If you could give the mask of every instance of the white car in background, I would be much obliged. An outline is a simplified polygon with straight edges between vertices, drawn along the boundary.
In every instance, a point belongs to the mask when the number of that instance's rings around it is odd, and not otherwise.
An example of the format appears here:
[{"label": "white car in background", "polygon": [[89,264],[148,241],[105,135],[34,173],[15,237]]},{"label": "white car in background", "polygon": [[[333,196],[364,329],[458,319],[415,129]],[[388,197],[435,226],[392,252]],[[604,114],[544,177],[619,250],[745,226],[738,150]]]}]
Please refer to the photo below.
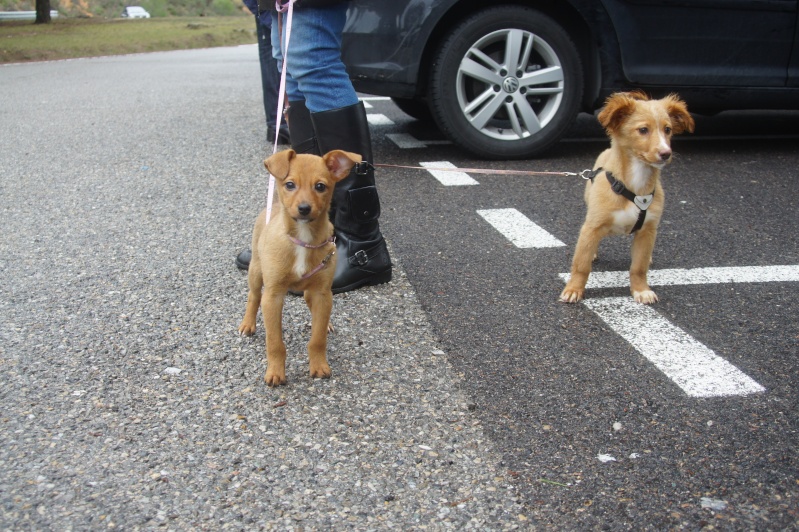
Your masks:
[{"label": "white car in background", "polygon": [[150,14],[143,7],[139,6],[129,6],[125,7],[121,15],[122,18],[150,18]]}]

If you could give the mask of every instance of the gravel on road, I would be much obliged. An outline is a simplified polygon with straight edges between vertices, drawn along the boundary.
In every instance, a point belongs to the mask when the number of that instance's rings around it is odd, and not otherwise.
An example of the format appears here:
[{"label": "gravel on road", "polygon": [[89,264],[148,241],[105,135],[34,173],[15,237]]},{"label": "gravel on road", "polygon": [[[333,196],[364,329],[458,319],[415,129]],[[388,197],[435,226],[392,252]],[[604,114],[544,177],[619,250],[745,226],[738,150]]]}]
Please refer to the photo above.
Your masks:
[{"label": "gravel on road", "polygon": [[304,350],[310,331],[310,316],[300,297],[288,299],[283,323],[288,347],[287,387],[266,388],[263,325],[251,339],[236,333],[246,302],[246,276],[234,268],[233,258],[249,241],[252,221],[265,200],[266,176],[260,161],[272,151],[265,144],[257,52],[254,46],[0,66],[1,169],[0,306],[0,527],[11,530],[163,529],[347,529],[504,530],[529,528],[530,520],[516,493],[513,476],[488,441],[468,399],[458,390],[458,369],[450,366],[403,272],[401,257],[396,257],[392,283],[336,296],[328,355],[334,375],[328,380],[310,380]]}]

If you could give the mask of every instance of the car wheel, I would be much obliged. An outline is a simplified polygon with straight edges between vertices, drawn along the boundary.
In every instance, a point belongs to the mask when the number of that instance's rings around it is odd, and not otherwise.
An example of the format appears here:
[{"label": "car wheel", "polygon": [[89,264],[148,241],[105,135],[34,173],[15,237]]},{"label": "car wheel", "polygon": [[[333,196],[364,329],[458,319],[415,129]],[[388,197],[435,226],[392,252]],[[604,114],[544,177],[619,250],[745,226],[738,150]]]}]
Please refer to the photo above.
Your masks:
[{"label": "car wheel", "polygon": [[457,26],[447,37],[439,49],[432,67],[429,89],[430,108],[439,127],[454,142],[478,156],[491,159],[516,159],[532,157],[539,154],[558,140],[573,122],[579,109],[583,91],[583,78],[581,62],[576,47],[565,30],[551,18],[536,10],[513,6],[503,6],[482,11]]},{"label": "car wheel", "polygon": [[433,119],[430,109],[427,103],[423,99],[400,98],[392,97],[391,100],[401,111],[415,119],[422,121],[432,121]]}]

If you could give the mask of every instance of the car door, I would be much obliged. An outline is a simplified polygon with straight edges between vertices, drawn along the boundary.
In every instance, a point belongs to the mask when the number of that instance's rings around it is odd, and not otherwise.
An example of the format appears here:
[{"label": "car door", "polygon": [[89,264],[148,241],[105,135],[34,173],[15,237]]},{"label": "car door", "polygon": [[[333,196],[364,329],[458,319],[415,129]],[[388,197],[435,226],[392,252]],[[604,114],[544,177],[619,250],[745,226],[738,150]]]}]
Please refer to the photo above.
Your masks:
[{"label": "car door", "polygon": [[797,17],[797,26],[795,29],[793,49],[791,62],[789,66],[788,81],[788,85],[791,87],[799,87],[799,17]]},{"label": "car door", "polygon": [[[637,85],[747,87],[785,87],[788,83],[788,71],[796,34],[797,14],[797,0],[601,0],[612,21],[620,45],[623,71],[628,81]],[[797,63],[794,58],[794,76]]]}]

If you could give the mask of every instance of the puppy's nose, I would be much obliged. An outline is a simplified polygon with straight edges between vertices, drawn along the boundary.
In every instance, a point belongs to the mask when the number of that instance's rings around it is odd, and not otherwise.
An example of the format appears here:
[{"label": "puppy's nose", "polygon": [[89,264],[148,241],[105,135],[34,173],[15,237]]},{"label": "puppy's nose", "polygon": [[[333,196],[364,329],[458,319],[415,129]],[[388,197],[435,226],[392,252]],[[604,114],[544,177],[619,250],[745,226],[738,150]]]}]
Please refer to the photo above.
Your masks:
[{"label": "puppy's nose", "polygon": [[668,161],[671,157],[672,155],[672,151],[670,150],[662,150],[658,152],[658,153],[660,160],[664,161]]},{"label": "puppy's nose", "polygon": [[312,208],[309,204],[305,203],[303,203],[298,206],[298,213],[302,216],[308,216],[311,212]]}]

